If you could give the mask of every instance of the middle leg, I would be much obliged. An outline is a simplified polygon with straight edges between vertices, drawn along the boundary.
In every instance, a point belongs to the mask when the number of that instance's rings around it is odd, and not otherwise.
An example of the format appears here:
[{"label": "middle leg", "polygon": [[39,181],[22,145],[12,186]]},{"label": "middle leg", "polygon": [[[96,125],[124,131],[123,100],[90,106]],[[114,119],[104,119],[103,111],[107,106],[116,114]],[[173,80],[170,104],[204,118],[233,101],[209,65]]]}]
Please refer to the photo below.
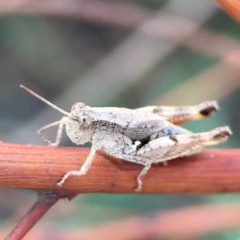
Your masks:
[{"label": "middle leg", "polygon": [[87,158],[79,171],[70,171],[66,173],[63,177],[60,182],[57,183],[57,185],[61,187],[67,179],[71,176],[80,176],[86,174],[91,165],[94,158],[95,154],[97,150],[98,149],[92,148],[91,147],[91,151],[88,157]]},{"label": "middle leg", "polygon": [[140,192],[142,188],[142,179],[146,173],[147,173],[151,166],[151,162],[152,163],[150,159],[139,156],[134,156],[123,154],[117,154],[113,156],[115,156],[124,160],[135,163],[140,164],[144,166],[143,170],[141,171],[137,178],[138,187],[134,190]]}]

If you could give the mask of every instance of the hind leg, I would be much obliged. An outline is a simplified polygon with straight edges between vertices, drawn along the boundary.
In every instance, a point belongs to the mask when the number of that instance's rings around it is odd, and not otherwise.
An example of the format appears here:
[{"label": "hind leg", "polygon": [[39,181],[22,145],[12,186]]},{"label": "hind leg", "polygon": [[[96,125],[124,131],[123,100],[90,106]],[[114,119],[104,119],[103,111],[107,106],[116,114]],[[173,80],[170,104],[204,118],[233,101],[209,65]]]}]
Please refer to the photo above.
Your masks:
[{"label": "hind leg", "polygon": [[207,101],[195,106],[175,106],[171,107],[167,106],[150,106],[137,109],[135,110],[137,110],[144,113],[154,113],[166,118],[166,120],[171,122],[175,124],[180,124],[187,121],[200,119],[206,117],[210,115],[214,112],[218,110],[218,106],[216,101]]},{"label": "hind leg", "polygon": [[210,145],[219,143],[227,139],[227,137],[232,133],[228,127],[220,127],[208,132],[192,134],[186,134],[171,136],[167,136],[158,138],[149,142],[140,148],[136,155],[120,154],[116,154],[114,153],[110,154],[127,161],[137,163],[145,166],[138,176],[137,179],[138,186],[136,191],[141,191],[142,185],[142,179],[147,172],[150,168],[152,163],[166,162],[166,161],[180,157],[187,156],[199,153],[204,145]]},{"label": "hind leg", "polygon": [[201,148],[206,145],[212,145],[220,143],[226,140],[231,133],[231,130],[227,127],[220,127],[208,132],[192,134],[184,135],[179,135],[162,137],[151,141],[145,145],[137,152],[137,156],[150,159],[154,163],[164,162],[168,160],[174,159],[179,157],[192,155],[200,152]]}]

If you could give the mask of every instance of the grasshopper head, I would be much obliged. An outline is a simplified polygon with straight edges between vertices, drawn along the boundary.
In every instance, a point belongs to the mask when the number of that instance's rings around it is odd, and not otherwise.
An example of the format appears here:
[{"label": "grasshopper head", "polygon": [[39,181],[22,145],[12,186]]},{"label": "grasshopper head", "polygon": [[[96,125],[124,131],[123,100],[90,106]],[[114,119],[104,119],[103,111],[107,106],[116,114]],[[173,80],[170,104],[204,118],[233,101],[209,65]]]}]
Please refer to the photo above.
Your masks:
[{"label": "grasshopper head", "polygon": [[90,107],[87,106],[83,103],[77,103],[72,106],[71,113],[65,111],[42,97],[26,87],[22,85],[19,86],[24,89],[28,92],[34,96],[52,107],[66,116],[61,120],[47,125],[38,130],[38,133],[40,133],[51,127],[58,125],[62,123],[66,124],[66,130],[67,134],[71,140],[72,141],[77,144],[83,144],[90,141],[94,132],[94,130],[93,119],[89,116],[90,112]]},{"label": "grasshopper head", "polygon": [[66,124],[66,130],[67,134],[72,141],[77,144],[83,144],[87,142],[91,141],[92,136],[94,131],[93,120],[89,115],[88,112],[89,107],[84,104],[85,103],[77,102],[79,103],[74,104],[71,109],[71,113],[69,115],[69,119]]}]

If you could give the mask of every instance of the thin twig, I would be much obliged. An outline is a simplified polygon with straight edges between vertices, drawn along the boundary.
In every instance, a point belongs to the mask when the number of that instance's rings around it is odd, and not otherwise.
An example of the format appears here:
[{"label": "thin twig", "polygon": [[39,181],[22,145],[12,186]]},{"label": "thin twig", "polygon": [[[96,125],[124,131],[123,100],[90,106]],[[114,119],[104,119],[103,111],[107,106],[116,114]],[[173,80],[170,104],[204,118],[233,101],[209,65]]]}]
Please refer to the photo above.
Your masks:
[{"label": "thin twig", "polygon": [[[33,146],[2,143],[0,146],[0,187],[9,187],[30,189],[47,191],[51,190],[55,193],[61,193],[63,197],[72,191],[80,193],[100,192],[115,193],[135,193],[136,184],[136,179],[143,167],[137,164],[129,163],[110,156],[102,152],[97,154],[91,167],[86,175],[78,177],[71,177],[64,183],[63,187],[56,187],[56,183],[61,180],[62,176],[67,172],[71,170],[78,170],[89,154],[89,149],[79,148],[60,147],[56,148],[52,147]],[[141,193],[211,193],[234,192],[240,192],[240,163],[239,159],[240,149],[212,149],[203,151],[202,153],[195,156],[169,161],[167,167],[160,164],[153,165],[143,180],[143,188]]]},{"label": "thin twig", "polygon": [[22,239],[29,230],[36,224],[51,207],[61,198],[61,195],[49,192],[42,192],[44,193],[39,193],[38,197],[36,201],[26,214],[17,225],[6,238],[6,240],[15,240]]}]

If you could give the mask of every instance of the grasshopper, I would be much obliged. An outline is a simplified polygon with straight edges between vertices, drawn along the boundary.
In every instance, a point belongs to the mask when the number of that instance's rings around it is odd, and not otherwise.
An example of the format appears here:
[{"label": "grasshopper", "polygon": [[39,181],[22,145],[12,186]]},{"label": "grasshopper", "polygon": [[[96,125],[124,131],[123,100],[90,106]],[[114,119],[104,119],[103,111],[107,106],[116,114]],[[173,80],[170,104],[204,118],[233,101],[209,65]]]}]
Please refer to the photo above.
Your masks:
[{"label": "grasshopper", "polygon": [[55,143],[48,142],[53,146],[59,146],[62,135],[64,126],[66,127],[66,133],[73,143],[78,145],[93,142],[90,153],[79,171],[68,171],[57,185],[61,187],[70,176],[80,176],[86,174],[91,165],[97,150],[102,149],[107,153],[121,159],[143,165],[144,167],[137,178],[137,186],[136,191],[141,191],[142,187],[142,178],[148,171],[153,163],[165,162],[179,157],[188,156],[199,153],[203,146],[217,144],[226,140],[231,134],[230,128],[226,126],[216,128],[208,132],[198,133],[194,133],[176,125],[191,120],[199,119],[210,115],[218,109],[217,101],[207,101],[195,106],[167,107],[169,106],[149,106],[133,110],[131,109],[112,107],[91,107],[79,102],[73,105],[70,113],[63,110],[48,101],[34,92],[24,86],[20,85],[20,87],[65,115],[61,120],[47,125],[38,130],[39,133],[55,125],[59,125]]}]

